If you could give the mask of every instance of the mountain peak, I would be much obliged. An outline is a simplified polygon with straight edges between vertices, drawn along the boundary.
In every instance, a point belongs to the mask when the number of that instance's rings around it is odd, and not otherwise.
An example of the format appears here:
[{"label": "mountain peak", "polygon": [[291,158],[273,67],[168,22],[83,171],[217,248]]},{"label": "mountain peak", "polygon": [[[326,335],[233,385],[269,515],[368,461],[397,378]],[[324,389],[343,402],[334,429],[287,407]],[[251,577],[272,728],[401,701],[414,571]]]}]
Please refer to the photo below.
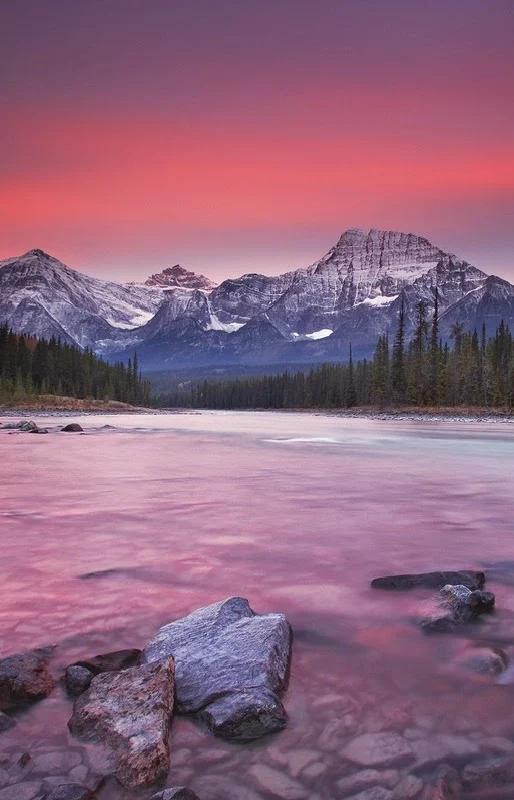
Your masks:
[{"label": "mountain peak", "polygon": [[171,267],[165,268],[162,272],[153,274],[145,281],[145,285],[150,286],[155,286],[163,288],[172,288],[176,287],[198,289],[206,291],[210,291],[215,288],[217,284],[205,276],[194,273],[177,264]]}]

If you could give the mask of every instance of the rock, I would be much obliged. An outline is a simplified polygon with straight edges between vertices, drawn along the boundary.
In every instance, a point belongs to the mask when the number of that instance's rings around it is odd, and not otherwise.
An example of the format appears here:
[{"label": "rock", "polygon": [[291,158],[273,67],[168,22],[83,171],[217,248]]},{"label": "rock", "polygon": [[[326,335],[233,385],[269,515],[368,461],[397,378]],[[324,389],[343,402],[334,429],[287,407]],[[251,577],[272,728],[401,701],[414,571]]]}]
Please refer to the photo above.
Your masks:
[{"label": "rock", "polygon": [[427,633],[434,632],[449,632],[459,625],[471,622],[481,614],[491,611],[494,607],[495,597],[493,593],[479,590],[471,590],[463,585],[448,585],[442,588],[434,600],[436,607],[431,615],[421,620],[422,630]]},{"label": "rock", "polygon": [[0,788],[2,788],[8,785],[10,781],[10,776],[8,772],[4,769],[0,767]]},{"label": "rock", "polygon": [[343,749],[342,754],[346,759],[361,766],[372,767],[380,766],[384,767],[401,765],[406,764],[414,760],[415,756],[410,743],[396,733],[367,733],[354,739]]},{"label": "rock", "polygon": [[29,782],[18,783],[0,790],[0,800],[33,800],[39,793],[41,786],[41,782]]},{"label": "rock", "polygon": [[31,703],[48,696],[53,689],[55,684],[54,679],[48,669],[48,665],[52,651],[51,647],[13,655],[0,660],[0,710],[5,711],[20,709]]},{"label": "rock", "polygon": [[35,434],[48,434],[48,429],[44,428],[38,428],[30,431],[30,433]]},{"label": "rock", "polygon": [[366,769],[342,778],[337,783],[337,788],[342,797],[358,792],[378,786],[389,788],[393,787],[398,783],[400,775],[396,770],[379,771],[374,769]]},{"label": "rock", "polygon": [[442,764],[438,769],[434,777],[433,788],[428,792],[427,800],[461,800],[462,784],[458,774],[455,769],[446,764]]},{"label": "rock", "polygon": [[185,787],[175,787],[166,789],[151,796],[150,800],[199,800],[198,795],[191,790]]},{"label": "rock", "polygon": [[468,764],[462,771],[461,775],[466,788],[475,789],[493,784],[508,783],[514,779],[514,759],[511,757],[490,757]]},{"label": "rock", "polygon": [[45,775],[62,775],[68,772],[75,767],[81,764],[82,758],[81,754],[77,751],[69,750],[63,750],[59,751],[51,751],[38,754],[32,760],[34,773]]},{"label": "rock", "polygon": [[453,661],[453,666],[471,672],[486,676],[496,677],[506,670],[508,663],[507,655],[500,648],[478,647],[469,647]]},{"label": "rock", "polygon": [[130,668],[120,672],[110,672],[97,675],[92,681],[89,689],[76,700],[72,717],[68,724],[72,733],[84,739],[104,745],[116,776],[122,785],[129,787],[148,785],[167,775],[169,767],[169,750],[168,739],[173,702],[174,684],[174,667],[172,657],[157,662]]},{"label": "rock", "polygon": [[394,794],[389,790],[388,790],[383,787],[377,786],[372,788],[365,790],[348,798],[348,800],[392,800]]},{"label": "rock", "polygon": [[288,760],[289,772],[293,778],[297,778],[304,768],[314,762],[319,760],[320,754],[311,750],[293,750],[288,755]]},{"label": "rock", "polygon": [[463,736],[458,736],[443,734],[431,736],[427,738],[409,742],[415,754],[416,760],[415,766],[416,770],[443,763],[447,760],[464,760],[478,753],[479,751],[479,745],[475,742]]},{"label": "rock", "polygon": [[95,674],[89,670],[77,664],[67,666],[65,673],[65,684],[68,693],[73,696],[78,696],[88,689]]},{"label": "rock", "polygon": [[43,800],[91,800],[94,796],[93,792],[89,789],[78,784],[71,783],[69,784],[64,784],[54,788],[44,795]]},{"label": "rock", "polygon": [[256,615],[244,598],[233,597],[195,611],[184,618],[163,627],[143,651],[143,661],[151,662],[170,655],[174,656],[176,668],[176,692],[177,710],[182,713],[195,715],[204,721],[215,734],[230,740],[248,741],[283,728],[286,722],[286,715],[280,699],[286,684],[290,652],[291,629],[283,614]]},{"label": "rock", "polygon": [[133,666],[137,664],[141,653],[139,649],[125,649],[95,656],[90,659],[80,660],[68,666],[65,673],[65,682],[68,693],[72,695],[76,695],[80,694],[88,688],[93,677],[98,674],[106,672],[119,671]]},{"label": "rock", "polygon": [[87,779],[88,775],[88,771],[87,767],[83,764],[79,764],[71,769],[69,772],[69,778],[74,782],[81,784],[85,783]]},{"label": "rock", "polygon": [[0,711],[0,733],[10,729],[16,725],[16,722],[6,714]]},{"label": "rock", "polygon": [[263,791],[268,792],[274,797],[284,800],[305,800],[308,796],[308,792],[302,784],[290,778],[282,772],[263,764],[258,764],[251,767],[249,772],[254,778],[259,786]]},{"label": "rock", "polygon": [[18,430],[28,432],[35,432],[39,430],[39,429],[36,423],[32,421],[21,420],[18,422],[6,422],[1,425],[1,430]]},{"label": "rock", "polygon": [[61,432],[83,432],[83,429],[81,425],[77,423],[69,423],[61,429]]},{"label": "rock", "polygon": [[462,585],[472,590],[481,589],[485,582],[485,576],[484,572],[468,570],[462,570],[460,571],[446,571],[415,574],[409,574],[390,576],[374,579],[371,583],[371,588],[401,591],[417,588],[439,589],[447,585]]},{"label": "rock", "polygon": [[424,781],[415,775],[406,775],[395,788],[393,792],[393,796],[394,800],[414,800],[419,797],[424,787]]}]

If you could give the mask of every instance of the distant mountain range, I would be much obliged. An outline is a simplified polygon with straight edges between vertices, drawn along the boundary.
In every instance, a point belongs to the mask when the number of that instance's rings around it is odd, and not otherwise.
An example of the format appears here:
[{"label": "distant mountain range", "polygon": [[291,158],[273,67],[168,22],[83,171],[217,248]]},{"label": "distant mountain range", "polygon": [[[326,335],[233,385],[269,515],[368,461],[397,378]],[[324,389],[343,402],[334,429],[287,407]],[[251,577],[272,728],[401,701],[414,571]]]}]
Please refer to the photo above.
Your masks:
[{"label": "distant mountain range", "polygon": [[277,276],[249,274],[217,284],[178,265],[151,276],[143,283],[119,284],[83,275],[38,249],[0,262],[0,321],[5,321],[15,330],[47,337],[54,335],[111,359],[126,358],[135,350],[145,369],[160,369],[239,364],[303,363],[346,359],[350,341],[356,355],[371,355],[380,334],[394,331],[402,301],[406,311],[408,332],[412,330],[416,303],[423,299],[431,313],[438,288],[441,337],[448,338],[454,323],[461,323],[466,329],[481,328],[483,322],[491,334],[502,319],[514,324],[514,286],[501,278],[487,274],[416,235],[388,231],[348,229],[330,251],[313,265]]}]

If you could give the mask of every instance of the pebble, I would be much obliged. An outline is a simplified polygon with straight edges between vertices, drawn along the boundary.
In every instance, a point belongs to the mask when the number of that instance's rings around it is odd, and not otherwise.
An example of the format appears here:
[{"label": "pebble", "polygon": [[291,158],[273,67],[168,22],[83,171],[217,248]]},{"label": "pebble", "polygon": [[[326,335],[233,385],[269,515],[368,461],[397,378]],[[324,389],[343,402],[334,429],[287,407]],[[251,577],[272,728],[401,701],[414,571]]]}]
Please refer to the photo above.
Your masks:
[{"label": "pebble", "polygon": [[41,782],[24,782],[12,785],[0,790],[0,800],[33,800],[39,793],[41,786]]},{"label": "pebble", "polygon": [[372,769],[367,769],[343,778],[338,781],[336,785],[339,792],[348,794],[357,792],[379,786],[390,788],[394,787],[398,782],[400,775],[396,770],[379,771]]},{"label": "pebble", "polygon": [[258,764],[251,767],[249,771],[261,789],[282,800],[306,800],[308,793],[304,786],[275,769],[262,764]]},{"label": "pebble", "polygon": [[415,756],[411,746],[404,738],[395,733],[368,733],[354,739],[342,751],[343,757],[359,765],[372,767],[379,766],[393,766],[405,764],[414,760]]}]

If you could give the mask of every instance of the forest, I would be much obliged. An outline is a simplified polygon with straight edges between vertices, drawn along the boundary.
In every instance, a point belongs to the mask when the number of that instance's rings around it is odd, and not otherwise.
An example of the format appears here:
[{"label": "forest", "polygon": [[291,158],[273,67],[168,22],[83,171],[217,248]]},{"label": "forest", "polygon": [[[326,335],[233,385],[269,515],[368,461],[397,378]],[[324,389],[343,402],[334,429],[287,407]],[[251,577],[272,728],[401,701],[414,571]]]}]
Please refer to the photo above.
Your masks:
[{"label": "forest", "polygon": [[83,350],[54,338],[47,340],[15,333],[5,325],[0,325],[0,402],[6,404],[29,400],[46,394],[88,399],[114,400],[137,405],[150,405],[151,384],[141,376],[136,353],[126,366],[122,362],[111,365],[95,355],[88,349]]},{"label": "forest", "polygon": [[444,342],[440,339],[437,303],[432,316],[428,318],[426,305],[422,300],[415,308],[415,325],[412,337],[406,341],[406,317],[404,307],[399,313],[397,329],[391,342],[386,334],[379,338],[373,357],[354,362],[350,344],[347,364],[324,364],[309,370],[231,380],[210,380],[184,385],[169,395],[158,397],[159,404],[177,407],[224,409],[279,408],[334,408],[375,407],[380,409],[406,407],[448,407],[463,406],[512,409],[514,394],[514,353],[513,336],[508,326],[501,322],[493,336],[487,336],[485,326],[479,331],[466,332],[460,324],[453,326],[450,341]]}]

